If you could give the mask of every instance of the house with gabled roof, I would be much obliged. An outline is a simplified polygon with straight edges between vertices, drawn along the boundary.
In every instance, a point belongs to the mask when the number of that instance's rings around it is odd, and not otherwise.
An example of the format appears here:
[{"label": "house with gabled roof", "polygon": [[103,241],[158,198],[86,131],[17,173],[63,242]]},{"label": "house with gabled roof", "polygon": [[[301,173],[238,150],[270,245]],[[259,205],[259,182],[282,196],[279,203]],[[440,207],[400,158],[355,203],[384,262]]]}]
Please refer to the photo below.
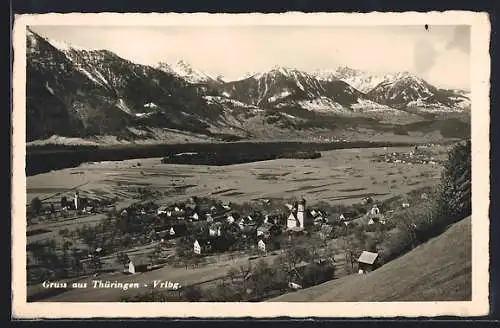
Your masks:
[{"label": "house with gabled roof", "polygon": [[209,236],[221,236],[222,232],[221,233],[222,224],[219,222],[217,222],[209,226]]},{"label": "house with gabled roof", "polygon": [[233,216],[231,214],[227,216],[226,219],[229,224],[235,223],[234,222],[235,220]]},{"label": "house with gabled roof", "polygon": [[202,253],[206,253],[211,251],[212,250],[211,239],[203,238],[199,238],[195,240],[193,244],[193,252],[198,255],[201,255]]},{"label": "house with gabled roof", "polygon": [[140,272],[144,272],[149,271],[152,265],[151,259],[143,255],[139,255],[135,256],[129,256],[129,259],[128,268],[127,272],[132,274]]},{"label": "house with gabled roof", "polygon": [[357,260],[359,272],[360,274],[373,271],[374,270],[380,266],[379,258],[379,254],[377,253],[370,252],[366,251],[363,251]]}]

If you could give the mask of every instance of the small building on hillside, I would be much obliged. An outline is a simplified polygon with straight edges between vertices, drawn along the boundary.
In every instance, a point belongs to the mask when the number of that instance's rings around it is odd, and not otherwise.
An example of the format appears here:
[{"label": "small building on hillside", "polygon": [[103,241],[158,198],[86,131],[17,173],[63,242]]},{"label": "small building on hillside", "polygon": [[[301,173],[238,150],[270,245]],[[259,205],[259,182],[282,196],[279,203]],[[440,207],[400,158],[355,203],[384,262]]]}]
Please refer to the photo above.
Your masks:
[{"label": "small building on hillside", "polygon": [[305,261],[301,261],[288,271],[288,284],[289,288],[295,289],[299,289],[302,288],[302,283],[304,272],[306,268],[309,264]]},{"label": "small building on hillside", "polygon": [[367,251],[363,251],[357,261],[358,265],[358,269],[360,274],[370,272],[378,268],[380,265],[378,253],[369,252]]},{"label": "small building on hillside", "polygon": [[128,269],[128,273],[132,274],[140,272],[145,272],[150,270],[152,264],[150,259],[145,256],[134,256],[133,258],[129,257]]}]

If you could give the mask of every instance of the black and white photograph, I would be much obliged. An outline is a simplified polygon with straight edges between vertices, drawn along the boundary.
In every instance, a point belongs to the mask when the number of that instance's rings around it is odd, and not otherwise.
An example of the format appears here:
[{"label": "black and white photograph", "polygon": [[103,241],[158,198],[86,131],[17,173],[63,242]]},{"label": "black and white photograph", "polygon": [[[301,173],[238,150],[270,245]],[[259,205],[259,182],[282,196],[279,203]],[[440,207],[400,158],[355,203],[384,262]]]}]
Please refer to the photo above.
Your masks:
[{"label": "black and white photograph", "polygon": [[[413,315],[486,314],[488,309],[489,93],[489,23],[487,14],[465,12],[435,13],[303,14],[45,14],[20,16],[16,19],[14,47],[14,162],[13,259],[14,299],[38,316],[69,315],[71,302],[75,311],[90,306],[97,311],[121,305],[123,316],[149,307],[145,302],[168,303],[176,314],[195,316],[210,302],[203,315],[236,315],[240,306],[246,314],[293,315],[360,316],[367,314]],[[161,305],[153,313],[170,315],[169,309]]]}]

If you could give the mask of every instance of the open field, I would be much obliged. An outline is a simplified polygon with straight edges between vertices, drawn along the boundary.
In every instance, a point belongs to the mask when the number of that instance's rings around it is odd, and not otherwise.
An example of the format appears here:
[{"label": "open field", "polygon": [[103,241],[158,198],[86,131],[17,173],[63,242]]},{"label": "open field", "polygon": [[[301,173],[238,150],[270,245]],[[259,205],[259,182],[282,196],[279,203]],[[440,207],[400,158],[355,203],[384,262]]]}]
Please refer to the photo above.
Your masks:
[{"label": "open field", "polygon": [[472,274],[471,261],[471,218],[469,217],[453,225],[441,235],[432,239],[399,258],[370,273],[362,275],[351,275],[302,290],[280,296],[271,300],[275,302],[324,302],[349,302],[422,301],[466,301],[471,300],[471,278]]},{"label": "open field", "polygon": [[[310,204],[319,201],[337,202],[346,204],[358,202],[362,197],[371,196],[381,200],[400,194],[408,192],[413,189],[435,184],[442,168],[438,165],[422,164],[403,164],[372,162],[374,156],[385,153],[402,151],[409,152],[411,147],[396,148],[348,149],[322,152],[322,157],[315,159],[282,159],[224,166],[162,164],[159,158],[153,158],[115,162],[85,163],[76,168],[65,169],[27,177],[28,202],[35,196],[45,199],[55,195],[54,202],[66,191],[71,193],[76,187],[83,194],[122,199],[133,199],[137,197],[137,188],[144,188],[159,191],[158,201],[171,202],[193,196],[213,196],[223,200],[239,203],[264,198],[286,198],[304,196]],[[432,148],[436,158],[445,158],[445,146],[436,146]]]}]

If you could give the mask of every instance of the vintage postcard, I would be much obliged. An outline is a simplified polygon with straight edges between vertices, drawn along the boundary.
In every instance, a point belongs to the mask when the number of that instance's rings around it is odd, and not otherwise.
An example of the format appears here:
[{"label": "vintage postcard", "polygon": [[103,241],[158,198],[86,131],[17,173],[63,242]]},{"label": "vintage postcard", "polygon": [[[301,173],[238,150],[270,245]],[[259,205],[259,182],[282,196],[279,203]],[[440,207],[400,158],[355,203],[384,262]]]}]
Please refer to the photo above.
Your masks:
[{"label": "vintage postcard", "polygon": [[488,314],[489,254],[489,138],[490,22],[486,13],[452,11],[448,12],[367,13],[197,14],[164,13],[136,14],[44,14],[16,16],[13,33],[14,58],[13,103],[12,283],[13,316],[17,318],[165,317],[368,317],[475,316]]}]

